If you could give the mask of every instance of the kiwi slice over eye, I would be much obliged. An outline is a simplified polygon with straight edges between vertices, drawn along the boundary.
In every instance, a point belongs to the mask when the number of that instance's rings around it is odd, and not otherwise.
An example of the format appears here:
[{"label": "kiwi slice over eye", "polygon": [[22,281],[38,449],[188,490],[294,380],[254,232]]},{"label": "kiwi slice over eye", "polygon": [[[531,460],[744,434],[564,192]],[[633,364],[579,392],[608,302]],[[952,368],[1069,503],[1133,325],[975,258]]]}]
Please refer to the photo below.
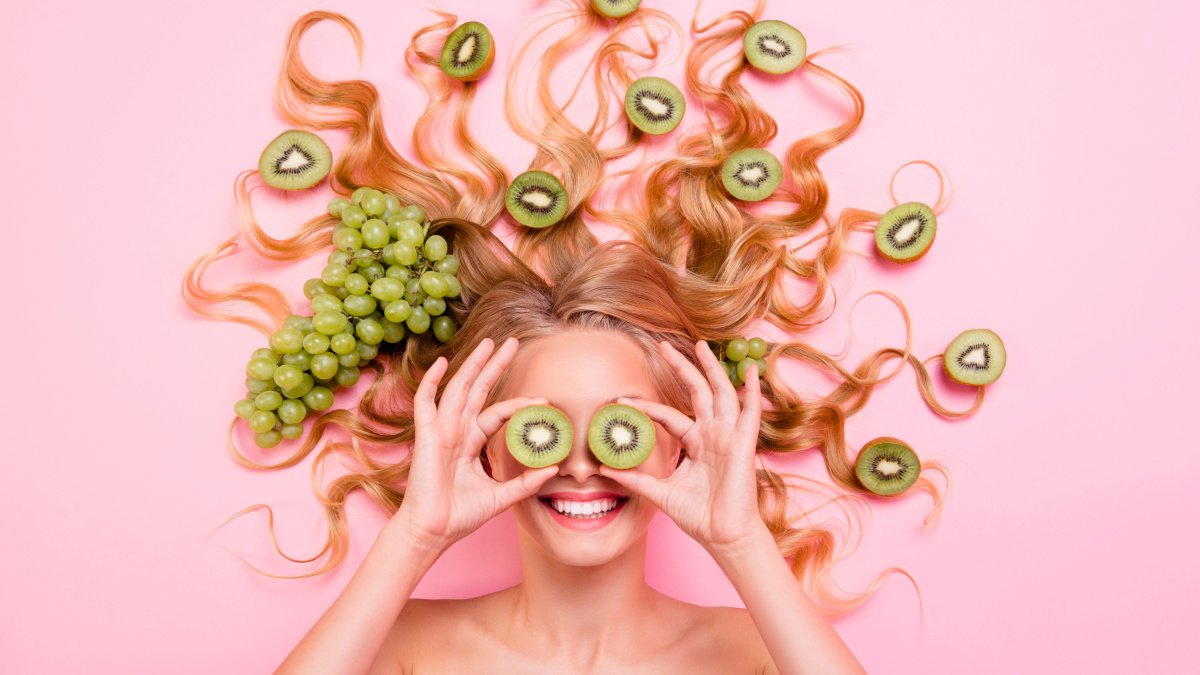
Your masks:
[{"label": "kiwi slice over eye", "polygon": [[664,79],[655,77],[646,77],[636,80],[627,91],[625,101],[625,112],[635,126],[648,134],[662,134],[672,131],[680,124],[686,109],[686,103],[682,92],[670,82]]},{"label": "kiwi slice over eye", "polygon": [[722,170],[722,181],[728,192],[736,198],[746,201],[759,201],[770,195],[781,185],[783,178],[783,167],[777,158],[768,151],[760,149],[747,149],[735,153],[726,160]]},{"label": "kiwi slice over eye", "polygon": [[995,382],[1003,372],[1006,362],[1006,352],[1003,342],[997,334],[987,329],[972,329],[962,333],[951,342],[944,355],[943,362],[946,373],[954,380],[963,384],[982,386]]},{"label": "kiwi slice over eye", "polygon": [[517,461],[532,468],[540,468],[561,462],[569,455],[573,442],[573,429],[569,419],[562,411],[552,406],[534,405],[521,408],[510,418],[506,428],[506,443],[509,451]]},{"label": "kiwi slice over eye", "polygon": [[310,132],[299,130],[289,130],[275,138],[265,149],[260,157],[259,172],[264,181],[272,187],[288,190],[303,189],[316,185],[328,174],[333,162],[332,154],[326,143],[318,136]]},{"label": "kiwi slice over eye", "polygon": [[910,202],[896,206],[885,213],[875,228],[875,240],[877,248],[882,256],[895,263],[904,264],[910,263],[924,256],[934,241],[936,233],[936,215],[929,206],[918,202]]},{"label": "kiwi slice over eye", "polygon": [[543,171],[533,170],[517,176],[510,185],[506,195],[506,207],[511,216],[520,223],[528,227],[543,228],[559,222],[567,212],[568,202],[566,190],[560,181],[552,175]]},{"label": "kiwi slice over eye", "polygon": [[763,71],[773,74],[783,74],[794,70],[804,62],[806,55],[806,40],[801,32],[785,22],[774,20],[767,20],[756,23],[747,30],[743,42],[744,52],[750,64]]},{"label": "kiwi slice over eye", "polygon": [[463,81],[473,81],[482,78],[490,68],[495,58],[495,51],[492,36],[486,27],[478,22],[467,22],[455,29],[449,36],[444,44],[440,58],[440,67],[447,75]]},{"label": "kiwi slice over eye", "polygon": [[593,7],[602,15],[615,18],[622,17],[631,13],[640,5],[641,0],[592,0]]},{"label": "kiwi slice over eye", "polygon": [[861,483],[870,491],[879,495],[891,495],[900,493],[912,486],[919,476],[921,467],[919,459],[914,451],[900,440],[888,437],[881,437],[868,442],[859,455],[856,464],[856,474]]},{"label": "kiwi slice over eye", "polygon": [[606,465],[619,469],[631,468],[640,464],[648,458],[655,445],[655,431],[653,423],[647,415],[635,408],[620,404],[611,404],[599,410],[592,419],[589,429],[588,438],[589,446],[595,456]]}]

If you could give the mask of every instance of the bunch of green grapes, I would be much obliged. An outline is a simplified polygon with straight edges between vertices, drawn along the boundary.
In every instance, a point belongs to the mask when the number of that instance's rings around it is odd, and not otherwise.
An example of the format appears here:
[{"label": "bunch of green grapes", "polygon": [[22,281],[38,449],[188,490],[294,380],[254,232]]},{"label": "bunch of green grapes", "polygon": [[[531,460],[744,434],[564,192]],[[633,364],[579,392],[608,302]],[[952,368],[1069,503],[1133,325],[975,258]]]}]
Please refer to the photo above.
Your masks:
[{"label": "bunch of green grapes", "polygon": [[356,385],[360,375],[359,366],[378,356],[380,343],[397,344],[409,334],[430,332],[444,344],[458,331],[454,319],[445,315],[447,298],[457,298],[462,290],[456,275],[459,265],[442,236],[429,236],[424,212],[417,206],[402,206],[396,196],[369,188],[358,188],[348,199],[336,198],[329,202],[328,213],[342,219],[333,230],[334,249],[319,278],[309,279],[303,286],[313,316],[291,315],[269,339],[269,348],[256,349],[246,367],[247,397],[235,403],[235,414],[248,422],[258,447],[271,448],[285,438],[294,440],[304,433],[301,424],[310,412],[331,408],[335,389]]},{"label": "bunch of green grapes", "polygon": [[710,344],[734,386],[743,386],[748,368],[751,364],[757,364],[760,378],[765,375],[767,367],[764,357],[768,348],[766,341],[758,337],[747,339],[739,336],[723,346]]}]

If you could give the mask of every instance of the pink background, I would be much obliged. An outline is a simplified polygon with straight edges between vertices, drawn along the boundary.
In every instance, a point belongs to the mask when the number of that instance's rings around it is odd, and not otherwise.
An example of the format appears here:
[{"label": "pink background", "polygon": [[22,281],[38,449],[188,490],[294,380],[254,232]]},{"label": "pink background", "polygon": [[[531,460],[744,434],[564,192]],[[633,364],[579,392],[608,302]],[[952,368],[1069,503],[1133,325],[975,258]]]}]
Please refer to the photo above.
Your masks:
[{"label": "pink background", "polygon": [[[922,530],[923,497],[877,505],[862,547],[837,572],[846,588],[859,588],[884,566],[901,565],[919,580],[928,608],[924,623],[911,585],[892,578],[868,604],[835,624],[866,667],[876,673],[1192,672],[1185,641],[1197,634],[1195,435],[1183,433],[1196,402],[1188,345],[1196,345],[1197,234],[1191,204],[1198,176],[1196,12],[1173,3],[1016,2],[997,5],[931,0],[898,3],[790,3],[777,0],[765,14],[802,28],[812,49],[854,45],[820,61],[863,89],[868,114],[859,132],[823,161],[836,207],[887,208],[887,179],[899,164],[923,157],[944,167],[958,188],[930,256],[908,269],[881,266],[871,255],[858,258],[837,278],[844,299],[881,287],[897,292],[912,312],[917,354],[935,355],[962,329],[987,325],[1005,337],[1010,364],[977,416],[956,423],[937,418],[919,400],[911,370],[884,386],[847,432],[855,447],[876,435],[897,435],[950,464],[957,485],[941,528]],[[345,13],[365,31],[366,59],[360,72],[345,34],[320,26],[304,44],[309,64],[320,75],[365,77],[381,87],[390,135],[403,153],[425,97],[403,69],[402,51],[414,29],[433,20],[416,2],[212,2],[203,3],[22,3],[9,8],[0,29],[4,165],[0,174],[11,244],[4,266],[5,446],[0,504],[0,670],[6,673],[258,673],[272,670],[342,589],[385,521],[365,499],[351,500],[353,545],[347,565],[319,579],[280,581],[254,575],[222,546],[282,574],[296,571],[272,552],[261,512],[209,533],[232,512],[261,501],[275,507],[281,543],[292,556],[310,556],[323,538],[324,519],[309,485],[308,464],[260,475],[232,463],[223,440],[246,356],[264,340],[248,328],[199,319],[185,309],[177,289],[187,264],[235,230],[232,181],[286,125],[271,106],[286,31],[302,13],[320,7]],[[517,582],[515,524],[506,513],[448,552],[417,589],[422,597],[464,597]],[[499,68],[481,84],[475,127],[518,173],[532,154],[488,108],[501,102],[503,64],[536,2],[446,1],[445,8],[489,25],[500,43]],[[660,516],[652,533],[649,581],[666,593],[700,604],[740,604],[737,595],[702,549]],[[748,78],[780,120],[782,143],[829,124],[839,110],[836,94],[811,78]],[[859,306],[849,361],[903,338],[896,310],[877,297]],[[255,201],[266,229],[280,235],[320,211],[330,195],[327,189]],[[264,274],[295,298],[318,261],[275,270],[243,256],[214,270],[217,283]],[[850,335],[846,301],[813,341],[836,353]],[[902,198],[933,199],[927,179],[917,170],[901,179]],[[689,21],[691,1],[644,0]],[[962,406],[970,394],[936,379],[948,403]],[[680,61],[658,65],[652,73],[679,79]],[[706,19],[736,4],[719,0],[704,4]],[[821,476],[811,457],[794,465]],[[345,136],[327,133],[336,153]]]}]

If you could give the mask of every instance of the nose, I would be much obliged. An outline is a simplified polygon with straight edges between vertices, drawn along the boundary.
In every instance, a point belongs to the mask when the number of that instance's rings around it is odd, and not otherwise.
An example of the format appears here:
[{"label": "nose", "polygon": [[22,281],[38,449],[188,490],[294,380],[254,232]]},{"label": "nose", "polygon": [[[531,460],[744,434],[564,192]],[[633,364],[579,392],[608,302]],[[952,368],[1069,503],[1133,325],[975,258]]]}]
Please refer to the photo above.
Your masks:
[{"label": "nose", "polygon": [[572,477],[579,482],[585,482],[592,476],[599,475],[599,467],[601,463],[591,451],[587,439],[587,434],[591,419],[583,420],[572,418],[573,434],[573,441],[571,450],[566,459],[559,463],[559,476]]}]

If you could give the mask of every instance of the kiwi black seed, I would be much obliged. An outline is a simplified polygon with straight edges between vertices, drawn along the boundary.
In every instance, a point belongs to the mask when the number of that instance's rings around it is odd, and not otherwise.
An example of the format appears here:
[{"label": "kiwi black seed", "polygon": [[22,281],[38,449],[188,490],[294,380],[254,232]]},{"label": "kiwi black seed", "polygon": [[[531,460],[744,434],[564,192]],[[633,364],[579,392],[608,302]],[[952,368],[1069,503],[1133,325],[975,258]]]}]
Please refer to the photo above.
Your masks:
[{"label": "kiwi black seed", "polygon": [[552,406],[534,405],[521,408],[510,418],[506,428],[506,443],[509,451],[517,461],[532,468],[540,468],[561,462],[569,455],[573,442],[573,429],[569,419],[562,411]]},{"label": "kiwi black seed", "polygon": [[264,181],[272,187],[288,190],[304,189],[315,185],[328,175],[333,163],[332,153],[326,143],[318,136],[310,132],[299,130],[289,130],[275,138],[264,150],[260,157],[259,172]]},{"label": "kiwi black seed", "polygon": [[510,185],[506,195],[506,207],[511,216],[521,224],[534,228],[543,228],[559,222],[568,210],[568,198],[565,188],[556,177],[543,171],[533,170],[517,176]]},{"label": "kiwi black seed", "polygon": [[949,377],[960,383],[980,386],[993,383],[1001,376],[1006,364],[1006,352],[1003,342],[997,334],[987,329],[972,329],[962,333],[951,342],[943,356],[944,368]]},{"label": "kiwi black seed", "polygon": [[744,52],[750,64],[763,71],[774,74],[783,74],[794,70],[804,62],[806,55],[806,40],[801,32],[785,22],[774,20],[767,20],[756,23],[747,30],[743,42]]},{"label": "kiwi black seed", "polygon": [[783,167],[777,158],[768,151],[759,149],[746,149],[733,154],[725,162],[722,171],[722,181],[728,192],[736,198],[746,201],[759,201],[770,195],[781,185],[783,178]]},{"label": "kiwi black seed", "polygon": [[914,451],[900,440],[888,437],[879,437],[867,443],[859,454],[856,464],[856,473],[859,480],[868,490],[879,495],[891,495],[900,493],[912,486],[919,476],[921,467],[919,459]]},{"label": "kiwi black seed", "polygon": [[494,42],[490,33],[484,25],[478,22],[467,22],[455,29],[448,37],[443,46],[440,58],[440,67],[447,75],[463,81],[472,81],[482,78],[490,68],[495,58]]},{"label": "kiwi black seed", "polygon": [[606,465],[619,469],[631,468],[640,464],[648,458],[655,445],[655,431],[653,423],[646,415],[636,408],[620,404],[612,404],[600,409],[593,418],[589,427],[588,440],[589,446],[595,456]]},{"label": "kiwi black seed", "polygon": [[680,124],[686,109],[686,103],[682,92],[670,82],[664,79],[655,77],[645,77],[634,81],[627,91],[625,101],[625,112],[635,126],[648,134],[662,134],[672,131]]},{"label": "kiwi black seed", "polygon": [[593,7],[602,15],[615,18],[625,16],[637,9],[640,4],[641,0],[592,0]]},{"label": "kiwi black seed", "polygon": [[925,255],[931,246],[936,236],[936,215],[929,206],[918,202],[910,202],[896,206],[885,213],[875,228],[875,240],[877,248],[882,256],[893,262],[901,264],[911,263]]}]

